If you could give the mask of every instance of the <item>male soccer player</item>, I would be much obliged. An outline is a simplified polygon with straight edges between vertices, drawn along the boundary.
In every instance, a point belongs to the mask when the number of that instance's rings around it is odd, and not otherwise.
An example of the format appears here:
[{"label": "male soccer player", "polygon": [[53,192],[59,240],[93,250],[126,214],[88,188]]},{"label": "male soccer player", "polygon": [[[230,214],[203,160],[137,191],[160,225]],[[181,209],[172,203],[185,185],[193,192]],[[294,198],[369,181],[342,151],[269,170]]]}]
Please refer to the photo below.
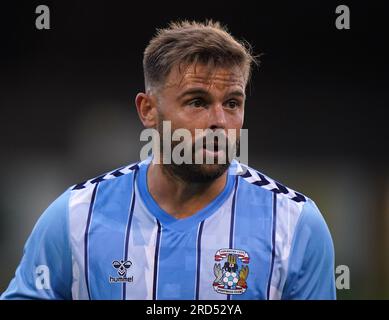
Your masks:
[{"label": "male soccer player", "polygon": [[[153,162],[153,155],[145,160],[120,168],[70,188],[49,206],[37,223],[26,244],[23,257],[8,288],[2,295],[3,299],[293,299],[335,299],[334,270],[334,252],[330,233],[322,216],[313,201],[253,169],[240,164],[236,160],[212,164]],[[163,136],[162,121],[170,121],[172,129],[186,128],[194,137],[196,129],[222,130],[242,129],[244,117],[245,90],[254,59],[249,48],[234,38],[218,23],[179,22],[159,31],[150,42],[144,53],[145,92],[137,95],[135,101],[139,116],[145,128],[156,128]],[[193,137],[193,151],[218,160],[225,150],[217,147],[211,150],[206,143],[195,149]],[[171,141],[175,147],[180,141]]]}]

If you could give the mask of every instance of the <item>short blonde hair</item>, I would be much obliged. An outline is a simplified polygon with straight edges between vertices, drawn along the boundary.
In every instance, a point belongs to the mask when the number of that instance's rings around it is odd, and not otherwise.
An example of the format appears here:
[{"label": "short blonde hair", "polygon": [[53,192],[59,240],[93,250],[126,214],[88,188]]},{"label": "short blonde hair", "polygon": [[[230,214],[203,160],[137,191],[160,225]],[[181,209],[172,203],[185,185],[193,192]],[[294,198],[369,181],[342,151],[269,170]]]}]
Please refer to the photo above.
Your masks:
[{"label": "short blonde hair", "polygon": [[251,46],[246,42],[236,40],[228,31],[226,27],[217,22],[210,20],[205,22],[187,21],[171,22],[166,29],[158,29],[156,34],[150,41],[144,52],[143,64],[145,84],[146,90],[155,87],[159,87],[167,77],[174,66],[187,66],[198,63],[220,67],[227,67],[238,66],[242,70],[246,83],[249,79],[251,74],[252,64],[257,63],[256,59],[253,55]]}]

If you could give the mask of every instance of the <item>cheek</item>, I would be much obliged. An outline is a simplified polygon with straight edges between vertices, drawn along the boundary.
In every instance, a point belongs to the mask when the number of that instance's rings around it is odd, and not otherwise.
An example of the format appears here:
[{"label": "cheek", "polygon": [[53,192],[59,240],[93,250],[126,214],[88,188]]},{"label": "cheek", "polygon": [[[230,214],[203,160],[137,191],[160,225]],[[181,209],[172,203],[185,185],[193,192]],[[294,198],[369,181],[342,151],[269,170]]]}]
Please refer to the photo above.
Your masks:
[{"label": "cheek", "polygon": [[227,128],[236,129],[241,129],[243,125],[243,119],[244,117],[243,112],[239,112],[235,114],[233,114],[227,117],[228,120],[227,124]]},{"label": "cheek", "polygon": [[189,130],[194,133],[195,128],[196,129],[203,129],[207,128],[208,120],[207,116],[205,112],[179,112],[174,116],[175,118],[175,125],[179,127],[188,129]]}]

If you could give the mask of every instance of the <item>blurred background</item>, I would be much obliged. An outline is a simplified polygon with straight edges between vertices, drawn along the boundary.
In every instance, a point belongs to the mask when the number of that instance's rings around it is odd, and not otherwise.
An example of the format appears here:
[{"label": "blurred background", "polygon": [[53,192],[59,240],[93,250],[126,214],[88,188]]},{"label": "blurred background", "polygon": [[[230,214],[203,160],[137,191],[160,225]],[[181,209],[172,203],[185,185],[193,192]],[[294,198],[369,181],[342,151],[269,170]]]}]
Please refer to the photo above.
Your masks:
[{"label": "blurred background", "polygon": [[[350,270],[350,290],[338,290],[338,299],[389,299],[389,235],[388,56],[385,46],[387,35],[388,8],[381,2],[329,1],[257,2],[240,0],[235,2],[219,1],[146,2],[86,1],[16,1],[1,3],[0,32],[0,166],[1,170],[0,189],[0,292],[5,290],[21,258],[23,246],[37,219],[46,207],[69,186],[115,168],[138,160],[141,147],[139,135],[142,128],[137,116],[134,103],[136,93],[143,90],[142,52],[157,27],[165,27],[170,20],[212,18],[227,25],[232,34],[251,43],[256,53],[263,53],[261,66],[255,70],[248,92],[245,127],[249,129],[249,165],[315,200],[327,222],[333,237],[336,253],[336,265],[347,265]],[[342,3],[348,5],[351,12],[351,30],[335,29],[335,8]],[[40,3],[50,7],[50,30],[36,30],[35,25],[35,9]]]}]

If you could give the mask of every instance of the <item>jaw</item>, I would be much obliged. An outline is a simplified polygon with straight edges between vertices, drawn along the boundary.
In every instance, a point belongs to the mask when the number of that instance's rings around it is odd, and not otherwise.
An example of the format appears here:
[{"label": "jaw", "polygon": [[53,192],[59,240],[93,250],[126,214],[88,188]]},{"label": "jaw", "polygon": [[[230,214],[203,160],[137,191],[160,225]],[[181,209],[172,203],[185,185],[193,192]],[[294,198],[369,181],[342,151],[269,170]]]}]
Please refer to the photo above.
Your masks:
[{"label": "jaw", "polygon": [[173,164],[164,165],[164,169],[168,171],[170,175],[172,175],[182,181],[189,184],[193,183],[208,184],[213,182],[224,174],[228,168],[230,164],[183,164],[179,165]]}]

